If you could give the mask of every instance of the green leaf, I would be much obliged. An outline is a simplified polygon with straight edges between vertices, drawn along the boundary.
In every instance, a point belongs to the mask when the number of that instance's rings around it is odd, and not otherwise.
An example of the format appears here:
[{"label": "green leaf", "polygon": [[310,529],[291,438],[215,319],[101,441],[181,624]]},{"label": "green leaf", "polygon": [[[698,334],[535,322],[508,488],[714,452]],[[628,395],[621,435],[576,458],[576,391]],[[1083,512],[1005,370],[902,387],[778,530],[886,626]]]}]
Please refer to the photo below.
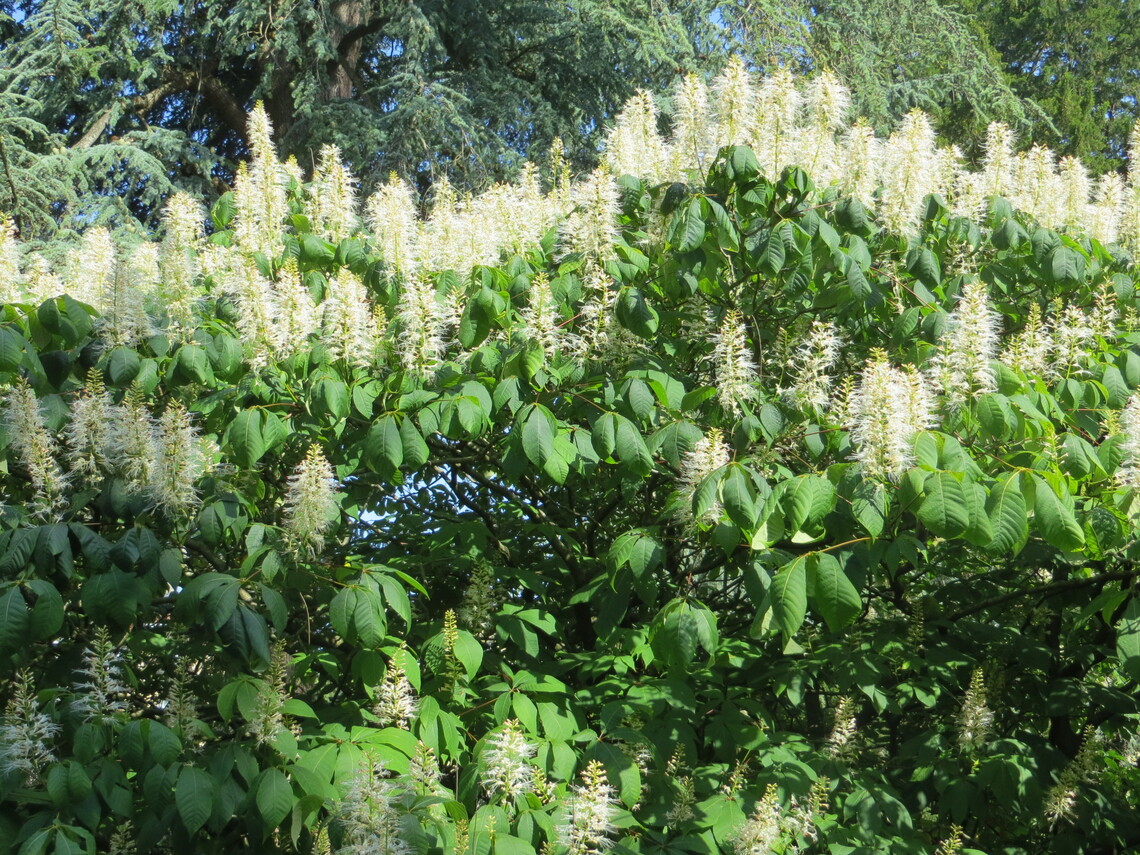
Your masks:
[{"label": "green leaf", "polygon": [[1031,476],[1034,489],[1033,500],[1034,525],[1048,543],[1067,552],[1074,552],[1082,548],[1085,542],[1083,530],[1077,521],[1070,505],[1071,499],[1060,496],[1046,480],[1037,474]]},{"label": "green leaf", "polygon": [[162,766],[169,766],[176,762],[182,751],[182,745],[178,736],[169,728],[161,722],[151,720],[146,723],[147,737],[148,744],[155,762]]},{"label": "green leaf", "polygon": [[179,815],[188,831],[193,835],[204,825],[212,812],[215,789],[214,779],[206,772],[193,766],[185,766],[180,773],[175,790],[175,802]]},{"label": "green leaf", "polygon": [[724,468],[720,483],[721,500],[729,516],[742,530],[750,531],[756,526],[757,510],[756,503],[757,495],[752,479],[743,466],[737,463],[732,463]]},{"label": "green leaf", "polygon": [[[365,440],[365,461],[371,469],[379,474],[384,474],[392,472],[400,467],[404,460],[405,445],[399,418],[392,415],[385,415],[372,424]],[[412,421],[405,418],[406,423]]]},{"label": "green leaf", "polygon": [[770,277],[775,277],[780,273],[785,261],[785,247],[779,229],[771,229],[766,232],[762,238],[756,260],[759,270]]},{"label": "green leaf", "polygon": [[994,535],[992,524],[986,509],[987,495],[985,490],[981,485],[971,481],[966,481],[963,485],[963,492],[969,519],[969,523],[964,535],[969,542],[977,546],[986,547],[992,542]]},{"label": "green leaf", "polygon": [[986,503],[986,512],[990,519],[993,537],[986,549],[997,554],[1017,554],[1024,545],[1028,537],[1028,519],[1026,502],[1021,490],[1019,473],[1013,472],[993,485]]},{"label": "green leaf", "polygon": [[1059,244],[1052,250],[1046,264],[1046,273],[1050,283],[1056,286],[1069,287],[1077,286],[1083,279],[1085,267],[1085,260],[1081,254],[1067,245]]},{"label": "green leaf", "polygon": [[18,649],[26,643],[30,620],[30,614],[19,586],[13,584],[0,597],[0,650],[11,651]]},{"label": "green leaf", "polygon": [[479,671],[483,658],[483,648],[475,637],[469,632],[465,630],[459,630],[453,650],[455,656],[466,672],[468,679],[473,679]]},{"label": "green leaf", "polygon": [[276,768],[263,771],[258,784],[255,799],[258,811],[268,828],[276,828],[291,811],[295,801],[292,788],[284,773]]},{"label": "green leaf", "polygon": [[[56,587],[46,580],[34,579],[26,583],[27,588],[33,592],[36,598],[30,614],[29,629],[33,637],[38,640],[46,640],[55,635],[63,625],[65,616],[63,599]],[[4,648],[4,643],[0,639],[0,649]],[[4,610],[0,606],[0,614]]]},{"label": "green leaf", "polygon": [[615,313],[621,325],[635,334],[643,338],[650,338],[656,334],[659,324],[659,314],[653,307],[648,304],[643,293],[640,289],[632,287],[625,287],[620,291],[615,308]]},{"label": "green leaf", "polygon": [[214,377],[207,351],[201,346],[185,344],[178,349],[175,359],[175,368],[179,376],[191,382],[206,385],[213,383]]},{"label": "green leaf", "polygon": [[409,466],[418,468],[428,461],[430,452],[424,437],[416,426],[412,418],[406,416],[401,420],[399,429],[403,447],[403,462]]},{"label": "green leaf", "polygon": [[834,632],[850,624],[862,612],[862,605],[859,593],[843,570],[838,560],[828,552],[812,555],[807,564],[813,595],[813,604],[825,620],[829,628]]},{"label": "green leaf", "polygon": [[15,371],[23,361],[24,351],[24,342],[21,336],[6,327],[0,327],[0,372],[9,373]]},{"label": "green leaf", "polygon": [[938,259],[934,252],[927,246],[918,246],[908,250],[906,262],[908,272],[929,288],[935,288],[941,283],[941,271]]},{"label": "green leaf", "polygon": [[671,669],[687,669],[692,663],[699,643],[700,621],[689,603],[681,599],[674,599],[667,604],[654,619],[650,628],[650,642],[656,657]]},{"label": "green leaf", "polygon": [[851,502],[852,515],[859,524],[873,537],[878,537],[882,532],[885,526],[887,515],[887,494],[883,484],[867,479],[861,479],[854,487]]},{"label": "green leaf", "polygon": [[605,413],[596,419],[591,430],[591,441],[594,449],[601,459],[608,459],[613,455],[616,449],[616,438],[617,424],[616,413]]},{"label": "green leaf", "polygon": [[329,607],[329,619],[335,631],[350,643],[359,643],[367,647],[377,647],[382,644],[387,630],[384,600],[379,591],[367,586],[358,584],[343,588],[331,601]]},{"label": "green leaf", "polygon": [[963,486],[953,473],[945,471],[935,471],[927,476],[924,486],[924,496],[917,512],[918,519],[933,533],[946,538],[956,537],[964,533],[969,526],[970,518]]},{"label": "green leaf", "polygon": [[669,241],[680,253],[688,252],[700,247],[704,240],[706,230],[701,200],[698,196],[689,200],[675,215],[670,228]]},{"label": "green leaf", "polygon": [[795,533],[804,527],[806,523],[819,521],[831,511],[835,503],[835,486],[828,480],[818,475],[810,474],[797,477],[786,484],[783,503],[786,529],[790,533]]},{"label": "green leaf", "polygon": [[236,207],[233,191],[227,191],[220,196],[210,211],[210,217],[216,230],[221,231],[229,228],[236,212]]},{"label": "green leaf", "polygon": [[253,467],[267,451],[267,444],[262,431],[263,411],[256,409],[249,409],[238,413],[230,424],[226,432],[227,443],[238,464],[244,467]]},{"label": "green leaf", "polygon": [[113,349],[108,356],[106,364],[106,376],[109,383],[114,386],[120,387],[128,385],[138,376],[141,366],[140,358],[137,352],[131,348],[120,346]]},{"label": "green leaf", "polygon": [[1133,680],[1140,680],[1140,597],[1134,595],[1125,610],[1116,628],[1117,641],[1116,646],[1116,654],[1126,674]]},{"label": "green leaf", "polygon": [[527,457],[536,467],[543,468],[547,460],[554,456],[554,439],[557,434],[557,423],[552,413],[541,404],[534,404],[520,411],[522,426],[522,438],[523,450]]},{"label": "green leaf", "polygon": [[350,404],[349,389],[343,381],[333,378],[325,378],[318,381],[315,385],[312,392],[313,411],[318,415],[328,416],[336,421],[342,420],[348,415]]},{"label": "green leaf", "polygon": [[653,470],[653,460],[641,432],[633,422],[623,416],[615,414],[615,448],[618,458],[628,467],[638,475],[647,475]]},{"label": "green leaf", "polygon": [[806,617],[807,607],[807,580],[806,557],[800,556],[781,567],[772,581],[771,588],[774,621],[777,628],[787,638],[793,637],[802,625]]}]

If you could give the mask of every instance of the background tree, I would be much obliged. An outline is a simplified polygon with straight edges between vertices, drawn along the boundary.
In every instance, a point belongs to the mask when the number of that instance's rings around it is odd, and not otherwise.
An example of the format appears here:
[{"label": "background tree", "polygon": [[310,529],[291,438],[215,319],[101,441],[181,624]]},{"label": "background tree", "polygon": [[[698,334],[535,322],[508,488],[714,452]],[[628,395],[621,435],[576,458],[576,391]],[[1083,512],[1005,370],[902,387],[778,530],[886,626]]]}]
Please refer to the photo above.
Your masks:
[{"label": "background tree", "polygon": [[1013,91],[1040,104],[1053,123],[1035,123],[1027,139],[1085,159],[1094,169],[1119,168],[1127,152],[1129,133],[1137,118],[1136,94],[1140,76],[1140,38],[1131,22],[1130,4],[1106,0],[1084,0],[1077,2],[994,1],[967,4],[988,41],[1000,56]]},{"label": "background tree", "polygon": [[29,240],[102,221],[153,228],[161,202],[177,188],[205,197],[225,191],[238,158],[247,152],[244,113],[261,99],[277,129],[282,151],[310,169],[322,145],[336,144],[369,191],[395,171],[423,193],[442,175],[459,188],[479,189],[513,174],[528,153],[545,151],[555,136],[563,138],[576,169],[594,165],[602,132],[619,107],[639,86],[662,93],[683,73],[715,74],[731,56],[744,56],[754,69],[834,70],[855,86],[856,110],[884,132],[914,106],[934,113],[945,136],[969,148],[989,121],[1000,118],[1020,128],[1040,115],[1014,95],[967,18],[934,0],[800,4],[737,2],[581,3],[570,5],[539,0],[464,2],[203,3],[190,5],[112,0],[6,0],[0,49],[0,137],[7,164],[0,185],[0,209],[9,211]]}]

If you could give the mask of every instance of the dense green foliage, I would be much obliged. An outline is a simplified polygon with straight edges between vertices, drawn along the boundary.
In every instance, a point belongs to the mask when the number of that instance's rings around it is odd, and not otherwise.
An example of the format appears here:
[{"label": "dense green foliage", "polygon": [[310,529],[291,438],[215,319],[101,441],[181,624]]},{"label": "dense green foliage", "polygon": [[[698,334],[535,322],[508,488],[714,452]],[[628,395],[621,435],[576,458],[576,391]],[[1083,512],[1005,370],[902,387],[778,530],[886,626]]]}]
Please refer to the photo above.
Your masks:
[{"label": "dense green foliage", "polygon": [[[687,185],[623,179],[617,220],[578,190],[568,223],[484,266],[401,275],[400,242],[356,230],[332,242],[324,189],[256,161],[245,174],[270,197],[287,185],[281,218],[261,223],[248,195],[215,204],[208,242],[171,215],[146,321],[137,317],[145,262],[132,259],[94,285],[96,234],[58,287],[104,305],[100,313],[67,295],[2,308],[0,375],[7,384],[0,556],[0,653],[7,708],[0,737],[0,852],[147,852],[352,851],[524,855],[545,851],[649,853],[793,852],[1124,852],[1139,846],[1137,746],[1140,612],[1136,581],[1140,358],[1134,267],[1123,249],[1041,227],[997,198],[978,224],[929,197],[915,234],[883,231],[865,207],[793,168],[766,179],[750,149],[729,146]],[[617,802],[591,841],[557,834],[600,789],[599,763]],[[297,299],[325,314],[320,333],[274,338]],[[7,294],[54,287],[27,257],[6,282]],[[452,323],[432,362],[413,355],[445,310]],[[330,507],[322,454],[341,486]],[[838,338],[833,348],[805,346],[821,329]],[[378,309],[375,341],[363,335],[370,302]],[[523,772],[503,773],[505,745]],[[569,192],[555,172],[550,197]]]}]

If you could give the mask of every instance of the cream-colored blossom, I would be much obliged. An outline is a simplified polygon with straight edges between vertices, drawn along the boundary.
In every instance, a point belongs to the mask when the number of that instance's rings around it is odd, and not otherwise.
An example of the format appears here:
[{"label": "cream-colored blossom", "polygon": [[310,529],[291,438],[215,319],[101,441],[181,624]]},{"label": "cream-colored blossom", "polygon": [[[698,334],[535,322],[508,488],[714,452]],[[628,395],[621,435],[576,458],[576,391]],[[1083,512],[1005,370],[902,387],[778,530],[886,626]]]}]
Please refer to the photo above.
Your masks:
[{"label": "cream-colored blossom", "polygon": [[929,427],[932,422],[932,405],[921,375],[915,370],[902,370],[891,365],[880,352],[868,360],[849,404],[849,415],[856,460],[861,463],[865,476],[876,478],[897,479],[914,461],[913,439],[916,433]]},{"label": "cream-colored blossom", "polygon": [[691,176],[703,176],[716,153],[717,141],[714,136],[711,122],[708,87],[696,74],[689,74],[681,78],[675,86],[672,99],[673,136],[669,151],[670,173],[673,178],[683,180]]},{"label": "cream-colored blossom", "polygon": [[315,558],[324,548],[326,534],[333,525],[339,506],[336,498],[337,484],[333,469],[319,448],[313,445],[289,478],[284,502],[283,526],[288,547],[295,556]]},{"label": "cream-colored blossom", "polygon": [[1042,319],[1040,307],[1035,304],[1030,307],[1025,326],[1021,331],[1009,338],[999,358],[1002,363],[1031,376],[1048,377],[1051,371],[1051,355],[1053,343],[1050,331]]},{"label": "cream-colored blossom", "polygon": [[[362,281],[350,271],[343,269],[329,279],[323,304],[320,331],[321,339],[334,359],[343,359],[351,364],[362,366],[371,364],[374,360],[379,332],[376,327],[375,319],[367,293]],[[292,300],[304,309],[302,292],[294,287]],[[303,317],[298,316],[295,322],[299,325],[305,322]]]},{"label": "cream-colored blossom", "polygon": [[877,139],[872,128],[861,119],[847,130],[842,143],[845,168],[839,177],[839,186],[844,193],[854,198],[867,208],[872,209],[875,203],[874,193],[879,184],[879,178],[882,167],[883,144]]},{"label": "cream-colored blossom", "polygon": [[395,656],[386,665],[385,674],[377,692],[377,697],[373,710],[381,726],[408,729],[411,721],[415,719],[418,712],[418,704],[415,691],[408,678],[405,670]]},{"label": "cream-colored blossom", "polygon": [[764,174],[772,180],[777,180],[785,167],[796,164],[799,138],[796,121],[801,102],[801,97],[794,77],[788,68],[779,68],[762,80],[758,88],[756,100],[757,107],[751,142]]},{"label": "cream-colored blossom", "polygon": [[407,279],[413,275],[419,262],[416,249],[418,225],[412,188],[393,172],[387,183],[381,186],[369,199],[366,205],[366,220],[387,267],[401,278]]},{"label": "cream-colored blossom", "polygon": [[949,317],[939,343],[939,349],[933,361],[932,374],[949,407],[956,408],[965,404],[971,396],[976,396],[996,390],[996,379],[991,362],[997,358],[997,349],[1000,342],[1000,315],[990,307],[986,283],[975,277],[964,284],[958,305]]},{"label": "cream-colored blossom", "polygon": [[1061,192],[1060,203],[1061,225],[1078,232],[1085,222],[1091,191],[1091,180],[1087,169],[1079,159],[1074,157],[1066,157],[1061,160],[1059,167],[1060,188]]},{"label": "cream-colored blossom", "polygon": [[3,418],[8,431],[10,446],[15,452],[20,465],[28,478],[33,490],[30,510],[37,517],[54,520],[67,504],[68,480],[58,462],[59,455],[56,441],[48,430],[37,396],[31,387],[21,377],[8,391],[4,399]]},{"label": "cream-colored blossom", "polygon": [[884,146],[881,172],[882,180],[881,200],[878,213],[882,221],[889,231],[906,234],[916,230],[920,222],[925,196],[937,191],[940,175],[937,156],[934,147],[934,131],[926,114],[916,110],[906,116],[895,133],[891,135]]},{"label": "cream-colored blossom", "polygon": [[782,819],[782,809],[780,804],[776,784],[770,784],[748,818],[731,838],[735,855],[770,855],[783,836]]},{"label": "cream-colored blossom", "polygon": [[495,734],[486,739],[481,756],[482,775],[481,783],[489,798],[509,806],[525,793],[531,791],[533,782],[532,761],[538,747],[527,740],[518,721],[509,718]]},{"label": "cream-colored blossom", "polygon": [[755,401],[759,396],[759,375],[757,366],[752,354],[741,313],[733,309],[726,313],[714,338],[714,349],[711,359],[714,370],[718,401],[726,412],[737,418],[742,415],[744,405]]},{"label": "cream-colored blossom", "polygon": [[727,64],[723,72],[714,80],[712,88],[712,101],[717,122],[718,141],[723,145],[747,145],[752,141],[755,127],[758,96],[752,77],[741,58],[735,54]]},{"label": "cream-colored blossom", "polygon": [[[323,313],[314,302],[311,293],[302,279],[295,259],[288,258],[278,273],[277,279],[272,285],[277,313],[272,344],[274,353],[281,357],[287,357],[307,350],[310,345],[310,337],[320,329]],[[361,324],[358,312],[354,310],[348,313],[350,317],[339,322],[348,326],[341,326],[334,322],[334,327],[340,330],[341,337],[347,333],[351,340],[356,334],[351,332],[354,324]],[[336,284],[330,286],[333,291],[333,298],[341,301],[355,299],[359,294],[344,295],[340,280],[336,280]],[[367,341],[354,340],[352,347],[367,346]],[[337,339],[337,355],[344,347],[343,339]],[[364,323],[366,331],[371,325]]]},{"label": "cream-colored blossom", "polygon": [[792,356],[792,367],[793,385],[784,391],[785,398],[797,406],[822,411],[828,408],[832,397],[833,385],[832,371],[839,358],[843,340],[834,321],[815,320]]},{"label": "cream-colored blossom", "polygon": [[340,149],[334,145],[324,145],[320,151],[311,186],[312,201],[310,207],[310,219],[315,233],[327,240],[336,243],[352,235],[360,225],[357,214],[356,179],[342,162]]},{"label": "cream-colored blossom", "polygon": [[852,740],[857,732],[857,725],[854,701],[848,696],[843,696],[839,701],[835,709],[832,729],[827,741],[826,752],[831,758],[844,758],[850,753]]},{"label": "cream-colored blossom", "polygon": [[1124,458],[1116,474],[1117,484],[1132,489],[1140,489],[1140,395],[1132,394],[1119,417],[1119,430],[1123,439],[1120,446]]},{"label": "cream-colored blossom", "polygon": [[336,806],[335,822],[341,831],[341,846],[336,850],[338,855],[411,855],[413,849],[401,826],[398,805],[400,790],[396,780],[391,778],[383,765],[368,759],[367,765],[359,770],[349,781],[344,796]]},{"label": "cream-colored blossom", "polygon": [[151,485],[155,465],[154,420],[143,399],[141,392],[137,386],[131,388],[121,404],[110,409],[106,457],[112,473],[124,479],[128,492],[146,492]]},{"label": "cream-colored blossom", "polygon": [[[697,490],[701,483],[712,473],[730,462],[730,452],[720,429],[710,428],[682,458],[678,483],[679,500],[678,513],[683,519],[693,519],[693,501]],[[720,502],[715,500],[698,522],[708,522],[720,517],[721,507]]]},{"label": "cream-colored blossom", "polygon": [[0,211],[0,304],[22,302],[24,295],[21,272],[21,247],[16,235],[15,226],[10,217]]},{"label": "cream-colored blossom", "polygon": [[150,475],[149,492],[156,506],[170,516],[182,516],[195,509],[199,503],[198,483],[212,468],[217,448],[211,440],[202,437],[191,421],[190,414],[180,402],[172,402],[155,424],[153,435],[153,464]]},{"label": "cream-colored blossom", "polygon": [[249,162],[240,165],[233,189],[235,211],[234,238],[237,246],[249,253],[260,252],[273,259],[279,254],[284,220],[288,213],[286,189],[272,136],[272,125],[263,104],[259,101],[249,115],[247,131],[252,156]]},{"label": "cream-colored blossom", "polygon": [[446,320],[444,308],[437,298],[436,288],[431,280],[425,277],[414,277],[405,282],[398,309],[397,355],[404,370],[419,377],[429,377],[436,369],[444,357]]},{"label": "cream-colored blossom", "polygon": [[658,111],[653,96],[643,89],[639,91],[625,103],[614,126],[607,135],[603,162],[617,176],[630,175],[657,183],[663,178],[666,165],[666,151],[665,144],[658,131]]},{"label": "cream-colored blossom", "polygon": [[588,261],[603,262],[611,256],[617,239],[618,187],[610,172],[598,168],[574,188],[572,197],[573,209],[563,226],[562,243],[567,252],[580,254]]},{"label": "cream-colored blossom", "polygon": [[582,783],[574,787],[572,796],[566,810],[566,817],[559,827],[559,841],[566,847],[567,855],[599,855],[612,847],[617,807],[614,790],[601,763],[595,760],[589,763],[581,775]]},{"label": "cream-colored blossom", "polygon": [[71,403],[69,423],[64,427],[65,453],[69,469],[77,478],[90,482],[96,482],[109,467],[110,432],[114,405],[98,372],[90,372],[85,390]]},{"label": "cream-colored blossom", "polygon": [[1086,207],[1085,224],[1087,233],[1105,246],[1118,242],[1125,208],[1125,196],[1126,190],[1123,179],[1118,173],[1112,172],[1102,175],[1097,181],[1093,204]]},{"label": "cream-colored blossom", "polygon": [[547,360],[551,360],[561,352],[565,338],[563,319],[558,311],[559,307],[552,293],[549,280],[545,274],[539,273],[531,279],[527,305],[520,312],[523,328],[523,335],[541,346]]},{"label": "cream-colored blossom", "polygon": [[973,750],[985,743],[991,731],[994,716],[987,704],[987,695],[985,679],[981,668],[975,668],[972,673],[971,680],[958,715],[958,745],[965,750]]},{"label": "cream-colored blossom", "polygon": [[128,711],[128,706],[125,697],[129,691],[123,677],[123,657],[104,627],[97,627],[92,643],[82,651],[82,666],[79,672],[81,679],[72,685],[77,696],[73,704],[74,709],[87,721],[104,722],[112,720]]},{"label": "cream-colored blossom", "polygon": [[1011,129],[1002,122],[993,122],[988,126],[984,147],[984,155],[980,177],[980,190],[984,197],[1008,197],[1012,188],[1015,158],[1014,151],[1015,138]]},{"label": "cream-colored blossom", "polygon": [[15,676],[11,696],[0,724],[0,774],[18,773],[26,787],[37,786],[45,769],[57,760],[53,744],[61,729],[59,725],[44,711],[37,699],[31,675],[28,671],[21,671]]}]

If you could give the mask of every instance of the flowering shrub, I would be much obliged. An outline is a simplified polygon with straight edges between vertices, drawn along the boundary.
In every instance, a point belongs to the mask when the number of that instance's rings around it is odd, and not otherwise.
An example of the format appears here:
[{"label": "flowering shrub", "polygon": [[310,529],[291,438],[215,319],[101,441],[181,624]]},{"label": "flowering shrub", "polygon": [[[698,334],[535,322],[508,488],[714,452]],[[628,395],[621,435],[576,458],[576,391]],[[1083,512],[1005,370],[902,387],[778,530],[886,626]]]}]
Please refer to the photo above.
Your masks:
[{"label": "flowering shrub", "polygon": [[127,246],[97,228],[53,265],[2,233],[3,514],[0,518],[0,652],[6,704],[0,736],[0,852],[586,853],[1096,851],[1137,847],[1140,598],[1136,597],[1140,350],[1134,269],[1137,188],[1107,177],[1094,200],[1078,163],[1055,170],[1047,153],[1016,154],[1004,129],[992,128],[982,172],[961,171],[917,113],[888,141],[843,126],[846,93],[826,75],[802,92],[783,76],[757,83],[733,65],[708,93],[693,79],[677,89],[673,137],[659,138],[654,101],[640,96],[617,123],[604,168],[572,183],[556,149],[548,171],[472,199],[438,186],[427,219],[420,219],[410,189],[394,180],[361,206],[334,150],[323,151],[312,178],[277,160],[264,113],[252,117],[253,159],[208,217],[187,197],[171,199],[163,241]]}]

